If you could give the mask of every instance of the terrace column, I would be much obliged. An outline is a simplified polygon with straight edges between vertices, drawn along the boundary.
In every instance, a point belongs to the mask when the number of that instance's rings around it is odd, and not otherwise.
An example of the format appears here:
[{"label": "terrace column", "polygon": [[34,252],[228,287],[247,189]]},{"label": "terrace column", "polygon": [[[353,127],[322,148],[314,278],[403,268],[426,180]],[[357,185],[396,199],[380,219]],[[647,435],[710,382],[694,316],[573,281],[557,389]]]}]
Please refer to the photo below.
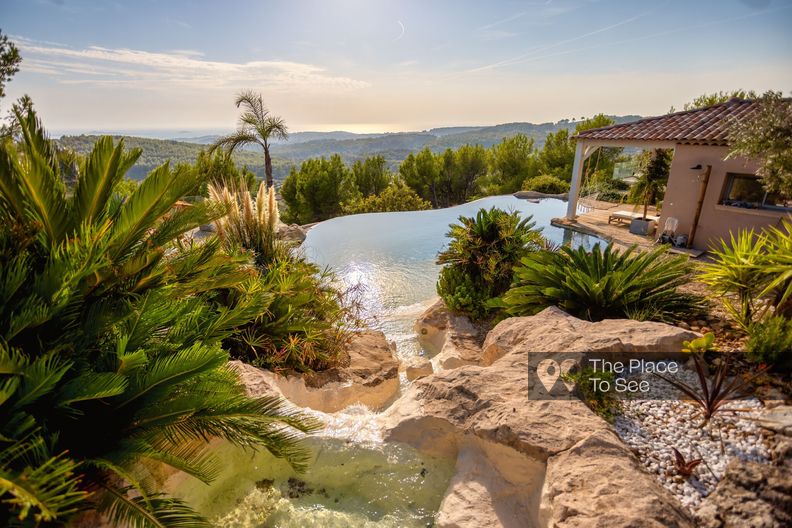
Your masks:
[{"label": "terrace column", "polygon": [[578,140],[576,144],[576,148],[572,174],[571,183],[568,199],[566,218],[572,220],[575,218],[582,179],[583,165],[585,158],[583,141]]}]

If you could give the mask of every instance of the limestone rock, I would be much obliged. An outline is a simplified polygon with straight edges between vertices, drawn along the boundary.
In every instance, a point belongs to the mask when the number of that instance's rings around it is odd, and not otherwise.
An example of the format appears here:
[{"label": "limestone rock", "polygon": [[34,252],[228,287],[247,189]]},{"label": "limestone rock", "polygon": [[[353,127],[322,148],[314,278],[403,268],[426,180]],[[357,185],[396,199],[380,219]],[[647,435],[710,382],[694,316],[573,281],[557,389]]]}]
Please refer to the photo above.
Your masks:
[{"label": "limestone rock", "polygon": [[478,327],[472,323],[468,317],[451,313],[445,305],[440,298],[417,319],[414,327],[420,344],[433,355],[432,362],[435,370],[451,369],[466,365],[472,365],[479,364],[481,357],[481,333]]},{"label": "limestone rock", "polygon": [[539,514],[541,525],[560,527],[619,526],[689,526],[691,521],[676,499],[651,476],[643,472],[639,462],[613,432],[600,430],[590,435],[570,449],[548,460]]},{"label": "limestone rock", "polygon": [[281,224],[278,229],[276,236],[280,239],[296,243],[298,244],[303,242],[306,237],[306,232],[299,224]]},{"label": "limestone rock", "polygon": [[282,397],[276,381],[276,375],[269,371],[264,370],[237,360],[233,360],[228,363],[237,373],[249,396],[253,397],[276,396]]},{"label": "limestone rock", "polygon": [[780,467],[746,461],[734,460],[729,465],[723,478],[714,492],[705,499],[697,513],[700,526],[707,528],[734,528],[746,526],[757,528],[778,528],[792,526],[792,480],[789,466]]},{"label": "limestone rock", "polygon": [[667,358],[685,358],[680,353],[683,341],[694,339],[700,335],[691,331],[658,322],[643,322],[621,319],[604,320],[594,323],[578,319],[556,307],[550,307],[533,316],[508,318],[501,322],[487,335],[482,348],[482,365],[489,365],[508,352],[517,348],[532,352],[581,352],[591,356],[607,353],[610,360],[634,358],[643,353],[666,352]]},{"label": "limestone rock", "polygon": [[380,409],[398,393],[399,387],[398,369],[399,365],[394,349],[387,341],[383,332],[367,330],[355,333],[347,348],[348,361],[342,366],[311,374],[289,374],[284,376],[258,369],[261,386],[275,387],[287,399],[296,405],[330,413],[335,412],[357,403],[365,405],[374,410]]},{"label": "limestone rock", "polygon": [[432,363],[428,359],[418,356],[408,360],[405,369],[406,378],[411,381],[424,377],[433,373]]},{"label": "limestone rock", "polygon": [[[382,416],[384,440],[406,443],[429,455],[457,458],[456,472],[441,504],[437,524],[444,527],[502,526],[507,527],[564,526],[691,526],[691,522],[676,499],[660,485],[653,476],[643,471],[637,459],[619,440],[609,425],[578,399],[530,399],[528,392],[528,365],[531,350],[556,350],[567,345],[582,353],[590,349],[621,353],[647,350],[654,346],[679,350],[681,339],[691,338],[679,328],[670,333],[666,325],[618,321],[596,327],[555,310],[547,310],[537,316],[507,320],[499,324],[486,339],[481,365],[465,365],[416,380]],[[448,318],[438,308],[421,322],[429,331],[424,335],[444,343],[438,336],[448,331]],[[624,324],[626,329],[617,333],[616,324]],[[604,328],[604,335],[595,335],[597,328]]]}]

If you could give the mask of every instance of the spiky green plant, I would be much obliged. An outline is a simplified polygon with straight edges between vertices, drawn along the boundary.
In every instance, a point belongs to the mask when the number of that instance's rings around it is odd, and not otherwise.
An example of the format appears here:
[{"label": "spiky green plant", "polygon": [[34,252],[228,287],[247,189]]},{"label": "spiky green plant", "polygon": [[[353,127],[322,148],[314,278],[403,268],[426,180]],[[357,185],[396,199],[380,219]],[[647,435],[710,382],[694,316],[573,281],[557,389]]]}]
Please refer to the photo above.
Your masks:
[{"label": "spiky green plant", "polygon": [[476,319],[486,318],[490,311],[487,302],[505,292],[511,283],[513,266],[525,255],[540,248],[545,243],[531,216],[522,219],[518,212],[508,212],[495,208],[479,210],[475,217],[460,216],[457,224],[452,224],[446,236],[451,239],[447,248],[438,255],[437,263],[443,266],[436,289],[451,310],[467,314]]},{"label": "spiky green plant", "polygon": [[702,309],[702,300],[692,295],[680,292],[677,288],[686,282],[689,269],[686,257],[666,255],[666,247],[659,247],[647,252],[640,252],[634,246],[622,252],[610,244],[603,248],[598,243],[590,250],[562,247],[555,251],[541,251],[528,254],[515,269],[513,285],[503,298],[507,313],[514,316],[535,314],[550,306],[557,306],[575,316],[594,321],[610,318],[622,318],[641,313],[644,319],[666,321],[681,320]]},{"label": "spiky green plant", "polygon": [[[272,300],[268,292],[249,291],[246,284],[257,277],[247,258],[226,254],[217,239],[195,246],[180,239],[190,230],[224,214],[212,203],[175,208],[176,201],[200,183],[191,171],[158,167],[124,200],[113,190],[141,153],[127,150],[107,137],[99,140],[81,165],[73,194],[65,191],[54,149],[34,113],[18,116],[23,138],[17,146],[6,140],[0,147],[0,462],[0,525],[64,524],[77,510],[101,510],[114,524],[141,527],[208,526],[207,522],[179,500],[162,494],[152,479],[139,471],[141,460],[166,464],[209,483],[217,463],[207,449],[208,440],[219,437],[241,446],[265,448],[301,468],[307,456],[296,442],[298,434],[317,428],[316,422],[287,410],[277,398],[248,398],[220,342],[251,320]],[[216,303],[216,299],[234,293],[233,303]]]},{"label": "spiky green plant", "polygon": [[737,234],[731,233],[729,241],[721,240],[717,247],[711,249],[712,261],[702,265],[700,279],[711,287],[720,296],[729,315],[745,332],[749,332],[752,324],[761,319],[772,307],[778,315],[792,316],[792,222],[784,220],[781,227],[769,227],[760,233],[750,230],[740,230]]}]

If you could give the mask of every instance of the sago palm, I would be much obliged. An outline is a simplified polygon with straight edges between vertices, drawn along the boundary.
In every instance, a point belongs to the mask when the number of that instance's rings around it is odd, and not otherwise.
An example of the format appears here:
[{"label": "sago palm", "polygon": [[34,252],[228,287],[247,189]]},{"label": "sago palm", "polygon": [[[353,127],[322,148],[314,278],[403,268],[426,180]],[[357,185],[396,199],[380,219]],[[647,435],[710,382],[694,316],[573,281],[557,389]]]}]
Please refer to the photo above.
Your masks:
[{"label": "sago palm", "polygon": [[681,292],[677,288],[686,282],[689,269],[685,257],[674,257],[666,255],[667,248],[660,247],[648,252],[638,252],[634,246],[621,253],[610,245],[603,249],[597,243],[591,251],[562,247],[557,251],[540,251],[527,255],[514,270],[514,283],[503,299],[509,314],[515,316],[534,314],[550,306],[558,306],[572,315],[593,321],[609,318],[628,317],[666,321],[680,320],[701,309],[701,299]]},{"label": "sago palm", "polygon": [[[286,410],[277,398],[250,398],[229,365],[220,341],[257,316],[272,300],[271,294],[248,287],[257,275],[246,259],[225,253],[216,239],[197,247],[179,238],[189,230],[220,216],[224,211],[209,203],[174,209],[176,201],[199,184],[191,170],[170,170],[167,164],[155,169],[126,200],[113,191],[141,152],[127,152],[108,137],[99,140],[81,165],[74,193],[66,194],[56,154],[34,113],[17,115],[23,138],[17,146],[6,140],[0,149],[0,414],[0,525],[63,523],[79,510],[98,509],[114,523],[138,527],[204,526],[208,523],[177,498],[163,496],[141,462],[163,463],[209,483],[218,464],[206,445],[215,436],[249,448],[263,447],[301,468],[306,455],[296,442],[297,436],[318,426],[314,421]],[[214,301],[233,292],[232,303]]]},{"label": "sago palm", "polygon": [[272,161],[270,153],[271,139],[287,139],[288,131],[285,121],[280,116],[273,116],[265,106],[261,94],[248,90],[239,93],[235,102],[236,107],[245,109],[239,119],[238,129],[232,134],[220,138],[210,146],[210,154],[219,148],[223,148],[229,156],[239,147],[249,144],[257,144],[263,149],[265,160],[265,175],[268,188],[273,185],[272,170]]}]

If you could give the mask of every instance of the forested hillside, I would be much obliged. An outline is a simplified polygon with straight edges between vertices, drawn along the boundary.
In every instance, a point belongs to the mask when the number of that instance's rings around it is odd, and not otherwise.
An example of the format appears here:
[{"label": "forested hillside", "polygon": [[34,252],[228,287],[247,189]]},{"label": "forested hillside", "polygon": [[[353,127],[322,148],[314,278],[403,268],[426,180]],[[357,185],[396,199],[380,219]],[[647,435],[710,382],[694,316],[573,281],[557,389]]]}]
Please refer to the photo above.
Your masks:
[{"label": "forested hillside", "polygon": [[[195,144],[172,140],[165,140],[136,137],[124,137],[126,147],[130,149],[140,147],[143,152],[136,164],[126,175],[131,178],[137,180],[143,179],[151,170],[165,162],[170,160],[171,164],[186,163],[194,163],[201,151],[207,149],[207,145]],[[240,150],[234,153],[233,158],[238,166],[246,166],[260,178],[264,176],[264,159],[262,153],[244,150]],[[62,146],[73,150],[81,154],[88,154],[100,136],[88,135],[64,136],[56,141]],[[273,172],[275,180],[283,180],[288,173],[290,163],[276,157],[273,161]],[[122,136],[114,136],[114,140],[118,140]]]},{"label": "forested hillside", "polygon": [[[376,136],[362,135],[349,139],[338,139],[334,137],[325,137],[308,141],[292,142],[273,144],[272,151],[277,157],[297,163],[310,158],[339,154],[345,162],[350,163],[374,155],[382,155],[393,169],[410,154],[427,147],[434,153],[439,153],[448,148],[457,149],[464,145],[479,145],[488,148],[507,138],[522,134],[534,140],[534,144],[538,150],[542,148],[547,135],[563,129],[573,131],[579,122],[566,120],[554,123],[509,123],[483,127],[457,127],[437,128],[422,132],[390,133]],[[608,116],[617,123],[635,120],[640,116]]]}]

